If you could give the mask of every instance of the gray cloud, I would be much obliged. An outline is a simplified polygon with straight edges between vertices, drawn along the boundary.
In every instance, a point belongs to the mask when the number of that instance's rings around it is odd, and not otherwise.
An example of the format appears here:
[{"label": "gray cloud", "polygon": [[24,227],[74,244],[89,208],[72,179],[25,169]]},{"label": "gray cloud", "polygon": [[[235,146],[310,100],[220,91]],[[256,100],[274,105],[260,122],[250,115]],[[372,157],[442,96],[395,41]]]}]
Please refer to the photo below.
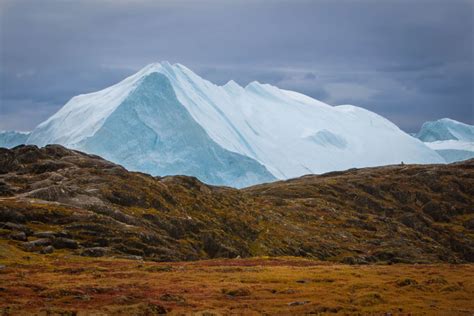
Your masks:
[{"label": "gray cloud", "polygon": [[0,129],[30,129],[54,112],[74,95],[93,91],[110,85],[133,73],[148,63],[163,60],[182,63],[209,80],[221,84],[233,79],[243,85],[255,80],[302,92],[332,104],[352,103],[368,108],[390,119],[407,131],[415,131],[424,121],[447,116],[472,124],[474,99],[473,2],[468,0],[397,0],[377,1],[373,0],[265,1],[258,0],[226,1],[209,0],[205,1],[87,0],[80,1],[58,0],[3,0],[0,5]]}]

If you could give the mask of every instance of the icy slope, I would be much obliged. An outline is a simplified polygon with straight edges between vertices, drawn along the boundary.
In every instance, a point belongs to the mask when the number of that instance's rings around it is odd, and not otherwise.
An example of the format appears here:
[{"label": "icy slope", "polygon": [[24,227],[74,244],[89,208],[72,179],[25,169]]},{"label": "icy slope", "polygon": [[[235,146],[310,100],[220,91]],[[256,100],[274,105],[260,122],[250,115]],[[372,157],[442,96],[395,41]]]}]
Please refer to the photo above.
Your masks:
[{"label": "icy slope", "polygon": [[275,178],[260,164],[254,160],[242,155],[228,151],[215,143],[206,133],[202,127],[195,122],[183,106],[179,103],[167,77],[159,73],[151,73],[143,78],[140,84],[104,122],[102,126],[95,132],[94,136],[83,139],[76,147],[95,153],[103,157],[120,163],[130,170],[135,170],[158,175],[173,175],[178,174],[193,175],[208,183],[221,185],[230,184],[237,187],[243,187],[258,183],[273,181]]},{"label": "icy slope", "polygon": [[429,122],[424,123],[420,131],[416,136],[421,140],[424,141],[427,146],[436,151],[449,163],[450,162],[460,161],[474,158],[474,126],[466,124],[448,118],[444,118],[437,121]]},{"label": "icy slope", "polygon": [[203,128],[195,122],[186,109],[177,99],[168,77],[158,72],[143,72],[138,76],[127,79],[118,85],[93,94],[75,97],[58,112],[45,122],[39,125],[32,133],[28,142],[42,146],[51,143],[57,143],[96,154],[110,160],[121,164],[130,170],[142,171],[155,175],[171,175],[182,174],[195,176],[204,181],[211,184],[240,187],[276,180],[265,167],[253,159],[227,150],[218,145],[208,136]]},{"label": "icy slope", "polygon": [[424,123],[416,137],[425,142],[441,141],[448,140],[454,140],[474,142],[474,126],[466,124],[448,118],[444,118],[439,120]]},{"label": "icy slope", "polygon": [[[374,113],[351,105],[338,106],[334,107],[296,92],[284,90],[270,85],[253,82],[243,88],[232,80],[221,87],[203,79],[182,65],[165,63],[151,64],[119,83],[101,91],[72,98],[63,108],[33,131],[27,142],[40,145],[55,143],[100,154],[116,162],[135,162],[136,169],[158,174],[185,173],[184,165],[173,165],[176,155],[183,143],[173,141],[171,136],[163,143],[146,141],[135,130],[151,127],[158,140],[166,130],[153,127],[155,121],[160,121],[174,106],[163,107],[159,98],[140,105],[143,115],[136,119],[137,110],[122,114],[122,128],[113,133],[103,133],[110,128],[107,124],[121,109],[124,103],[128,103],[127,109],[135,107],[143,94],[155,93],[159,95],[170,93],[165,82],[169,82],[176,97],[176,107],[182,106],[190,116],[173,131],[175,135],[188,134],[197,125],[213,143],[223,150],[251,158],[257,171],[260,162],[277,178],[288,178],[310,173],[318,173],[355,167],[372,166],[399,163],[432,163],[445,162],[440,156],[417,139],[410,136],[389,121]],[[141,88],[144,78],[153,73],[161,73],[167,80]],[[200,166],[203,162],[198,153],[198,146],[188,143],[188,152],[193,164]],[[156,155],[165,146],[170,153],[166,158],[169,167],[160,167],[158,159],[164,159],[164,155]],[[139,143],[140,150],[130,148],[129,140]],[[113,142],[115,146],[102,146],[108,142]],[[213,169],[208,163],[205,168]],[[121,141],[124,136],[128,143]],[[262,178],[268,177],[260,172]],[[198,137],[203,142],[204,136]]]},{"label": "icy slope", "polygon": [[16,146],[21,144],[25,144],[29,136],[29,132],[11,131],[0,131],[0,147],[12,148]]}]

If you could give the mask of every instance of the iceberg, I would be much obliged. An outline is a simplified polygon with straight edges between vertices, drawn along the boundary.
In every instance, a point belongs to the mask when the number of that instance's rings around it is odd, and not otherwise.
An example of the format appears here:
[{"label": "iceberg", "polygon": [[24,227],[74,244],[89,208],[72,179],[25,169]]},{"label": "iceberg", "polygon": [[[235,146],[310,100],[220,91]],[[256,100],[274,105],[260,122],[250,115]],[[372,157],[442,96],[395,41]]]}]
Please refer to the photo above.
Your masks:
[{"label": "iceberg", "polygon": [[53,143],[99,155],[131,169],[161,176],[180,174],[195,176],[207,183],[239,187],[276,180],[351,168],[403,163],[442,163],[446,160],[418,139],[408,135],[388,120],[370,111],[351,105],[332,106],[297,92],[281,89],[271,85],[253,82],[244,87],[231,80],[226,85],[216,85],[202,78],[183,65],[163,62],[150,64],[131,76],[112,86],[97,92],[75,96],[56,113],[32,131],[26,143],[42,146]]},{"label": "iceberg", "polygon": [[30,133],[29,132],[15,131],[0,131],[0,147],[11,148],[23,144],[25,144],[28,138]]},{"label": "iceberg", "polygon": [[447,118],[444,118],[439,120],[427,122],[423,124],[421,129],[416,135],[416,137],[425,142],[426,145],[438,153],[449,163],[474,158],[474,126],[459,122],[455,120]]}]

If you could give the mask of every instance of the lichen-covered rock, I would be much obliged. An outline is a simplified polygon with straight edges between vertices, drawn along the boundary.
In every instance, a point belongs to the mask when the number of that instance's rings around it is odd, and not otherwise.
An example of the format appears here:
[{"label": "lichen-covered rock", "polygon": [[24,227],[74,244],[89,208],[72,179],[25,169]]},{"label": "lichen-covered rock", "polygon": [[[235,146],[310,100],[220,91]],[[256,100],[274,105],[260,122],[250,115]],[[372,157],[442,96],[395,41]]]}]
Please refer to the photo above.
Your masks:
[{"label": "lichen-covered rock", "polygon": [[27,237],[25,233],[23,232],[16,232],[11,234],[10,233],[10,238],[14,240],[23,241],[27,241]]},{"label": "lichen-covered rock", "polygon": [[45,238],[54,239],[56,237],[56,233],[52,231],[41,231],[33,233],[33,236],[39,238]]},{"label": "lichen-covered rock", "polygon": [[43,248],[40,252],[40,253],[45,254],[50,254],[54,252],[54,247],[50,245],[51,246],[47,246]]},{"label": "lichen-covered rock", "polygon": [[104,256],[109,253],[109,249],[108,248],[100,247],[94,247],[90,248],[87,248],[83,249],[80,253],[81,256],[92,257],[100,257]]},{"label": "lichen-covered rock", "polygon": [[78,246],[78,242],[72,239],[62,237],[58,237],[53,240],[53,246],[57,249],[65,249],[63,248],[70,249],[77,249],[79,245]]},{"label": "lichen-covered rock", "polygon": [[26,250],[27,251],[37,251],[44,247],[51,245],[52,241],[48,238],[42,238],[36,240],[25,242],[21,244],[22,248]]}]

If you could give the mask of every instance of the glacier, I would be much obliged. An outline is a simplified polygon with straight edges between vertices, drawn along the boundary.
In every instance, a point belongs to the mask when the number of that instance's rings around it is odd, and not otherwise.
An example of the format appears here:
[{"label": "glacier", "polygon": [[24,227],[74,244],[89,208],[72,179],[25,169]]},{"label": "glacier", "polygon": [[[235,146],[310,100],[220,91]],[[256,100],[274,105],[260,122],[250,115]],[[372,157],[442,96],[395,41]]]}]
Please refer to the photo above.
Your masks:
[{"label": "glacier", "polygon": [[456,121],[448,118],[444,118],[439,120],[427,122],[423,124],[420,130],[416,135],[416,137],[423,141],[429,147],[438,153],[449,163],[474,158],[474,126]]},{"label": "glacier", "polygon": [[103,156],[130,169],[161,176],[179,174],[195,176],[207,183],[239,187],[276,180],[351,168],[403,163],[445,163],[444,159],[420,140],[405,133],[387,119],[370,111],[351,105],[332,106],[297,92],[282,89],[254,81],[244,87],[231,80],[224,85],[216,85],[202,78],[183,65],[163,62],[150,64],[131,76],[112,86],[97,92],[79,95],[72,98],[57,112],[34,129],[27,139],[27,143],[42,146],[53,143]]}]

